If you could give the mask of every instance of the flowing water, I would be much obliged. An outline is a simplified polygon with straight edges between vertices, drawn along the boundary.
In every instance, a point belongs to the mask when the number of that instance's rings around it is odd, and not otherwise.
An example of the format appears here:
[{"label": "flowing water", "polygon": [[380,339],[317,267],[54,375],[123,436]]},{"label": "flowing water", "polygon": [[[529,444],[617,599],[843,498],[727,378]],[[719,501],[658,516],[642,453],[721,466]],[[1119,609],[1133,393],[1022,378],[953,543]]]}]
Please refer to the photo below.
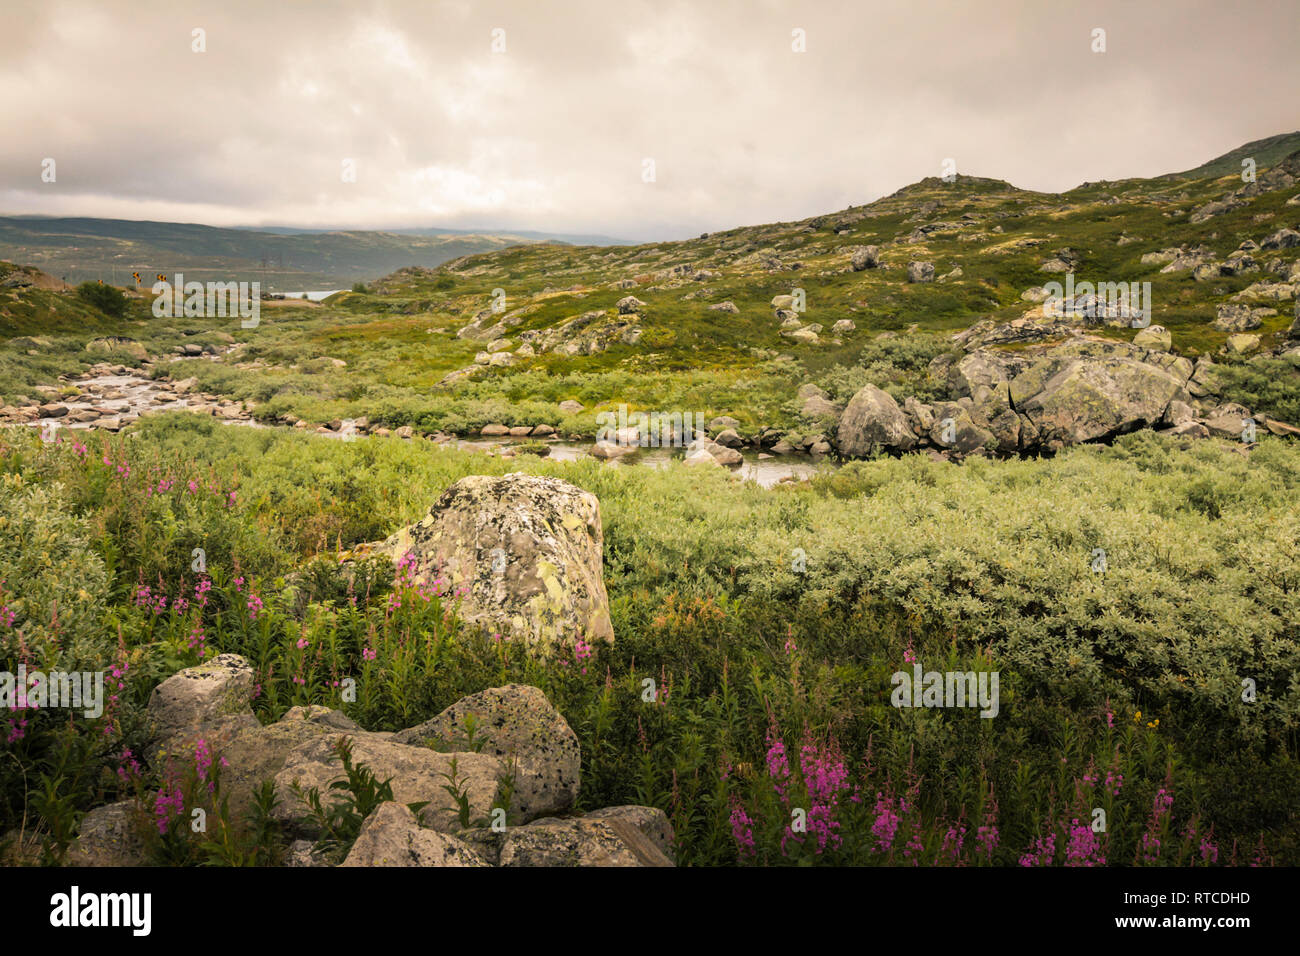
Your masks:
[{"label": "flowing water", "polygon": [[[124,426],[144,413],[185,409],[193,406],[214,404],[214,397],[182,394],[175,391],[166,380],[156,381],[128,373],[101,375],[75,381],[82,393],[76,397],[54,400],[68,408],[68,415],[57,418],[47,417],[31,423],[42,427],[54,422],[59,428],[90,429],[95,423],[115,420]],[[787,479],[797,480],[813,476],[820,469],[835,467],[831,460],[807,455],[773,456],[742,448],[743,462],[729,470],[745,479],[767,488]],[[662,468],[685,457],[685,448],[642,448],[618,460],[616,467],[639,467]],[[456,447],[466,450],[498,455],[505,449],[537,439],[475,438],[455,441]],[[557,440],[547,442],[548,457],[563,461],[574,461],[586,456],[592,445],[567,443]],[[223,423],[258,428],[288,426],[269,426],[248,419],[218,417]],[[102,414],[96,420],[80,422],[73,420],[79,413],[97,410]],[[322,437],[342,439],[342,432],[312,432]]]}]

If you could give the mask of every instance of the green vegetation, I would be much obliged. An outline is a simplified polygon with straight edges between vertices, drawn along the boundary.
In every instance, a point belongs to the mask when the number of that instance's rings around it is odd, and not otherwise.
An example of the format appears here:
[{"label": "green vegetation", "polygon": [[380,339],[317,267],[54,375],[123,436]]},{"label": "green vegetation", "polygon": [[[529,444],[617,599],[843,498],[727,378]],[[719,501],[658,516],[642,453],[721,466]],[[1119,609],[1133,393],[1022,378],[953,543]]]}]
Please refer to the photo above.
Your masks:
[{"label": "green vegetation", "polygon": [[[278,431],[246,431],[176,415],[151,420],[132,437],[43,444],[33,434],[11,433],[1,444],[0,569],[10,621],[1,640],[9,666],[113,667],[122,677],[118,703],[99,721],[66,721],[46,711],[8,719],[10,760],[0,762],[0,831],[17,826],[39,791],[58,794],[39,824],[55,854],[69,813],[137,791],[118,772],[143,750],[142,707],[161,678],[218,651],[246,654],[259,673],[258,716],[273,721],[297,703],[340,707],[369,730],[414,726],[468,693],[514,681],[541,686],[581,737],[584,808],[632,802],[660,806],[672,818],[682,862],[1015,862],[1051,833],[1061,861],[1081,810],[1103,805],[1111,822],[1106,842],[1086,849],[1113,862],[1249,862],[1260,850],[1280,863],[1300,860],[1293,810],[1300,792],[1296,745],[1300,540],[1300,448],[1269,438],[1248,459],[1206,442],[1187,451],[1145,432],[1106,447],[1077,447],[1049,461],[972,462],[960,468],[914,459],[859,462],[804,487],[768,491],[688,469],[609,469],[592,462],[506,461],[416,443],[369,438],[345,444]],[[571,647],[540,658],[455,624],[453,596],[407,602],[389,568],[365,567],[350,588],[331,567],[331,554],[412,521],[457,477],[519,469],[562,476],[600,496],[606,537],[606,574],[617,640],[579,670]],[[913,656],[928,669],[1001,672],[1001,714],[989,721],[970,711],[898,710],[890,705],[890,675]],[[839,779],[834,826],[790,843],[787,806],[826,806],[825,779]],[[138,790],[146,800],[171,785],[147,767]],[[874,824],[899,817],[900,834],[881,850]],[[357,702],[342,702],[335,681],[356,675]],[[208,575],[190,571],[192,548],[207,549]],[[1164,853],[1148,859],[1143,838],[1164,832]],[[661,688],[655,704],[641,700],[646,677]],[[966,850],[955,851],[949,833],[967,827]],[[996,827],[998,840],[976,843],[977,827]],[[1104,575],[1091,570],[1097,547],[1109,558]],[[1242,679],[1255,681],[1257,699],[1242,701]],[[806,571],[792,569],[793,549],[806,551]],[[197,860],[177,846],[162,859]],[[1173,811],[1152,813],[1172,793]]]},{"label": "green vegetation", "polygon": [[[0,651],[8,668],[110,669],[116,698],[102,719],[70,722],[46,711],[0,715],[0,832],[37,831],[45,863],[64,860],[81,812],[115,799],[134,799],[155,862],[266,865],[282,851],[266,791],[248,819],[230,820],[210,753],[187,766],[147,766],[144,705],[160,680],[219,651],[244,654],[258,673],[257,717],[273,722],[296,704],[338,707],[370,731],[412,727],[469,693],[515,681],[540,687],[578,733],[583,751],[581,810],[634,802],[666,810],[684,863],[1300,863],[1298,724],[1300,717],[1300,444],[1266,434],[1247,456],[1216,441],[1184,442],[1143,432],[1039,460],[933,462],[921,455],[853,462],[803,485],[765,490],[708,470],[632,468],[522,456],[509,462],[425,442],[367,437],[341,443],[283,429],[227,428],[210,417],[150,416],[118,436],[66,431],[52,444],[21,427],[0,432]],[[0,395],[6,405],[76,394],[75,378],[106,360],[252,404],[261,423],[368,418],[371,425],[468,434],[496,421],[592,436],[599,412],[619,407],[733,416],[746,436],[763,427],[828,431],[834,422],[803,420],[796,389],[811,382],[842,402],[867,383],[926,401],[946,396],[927,368],[952,347],[951,333],[984,319],[1007,323],[1032,309],[1021,293],[1053,277],[1041,263],[1068,248],[1080,279],[1152,282],[1155,315],[1182,357],[1219,356],[1228,334],[1212,328],[1218,304],[1292,270],[1296,248],[1253,251],[1258,271],[1201,279],[1140,260],[1172,246],[1205,246],[1218,258],[1297,221],[1291,189],[1261,192],[1242,207],[1193,224],[1191,211],[1224,195],[1224,180],[1177,177],[1084,185],[1063,195],[1032,194],[996,180],[926,180],[878,202],[825,216],[640,246],[515,245],[434,268],[407,268],[316,303],[265,302],[257,329],[193,318],[154,319],[144,296],[84,301],[31,271],[0,264]],[[537,656],[459,624],[453,595],[411,602],[382,561],[339,575],[337,554],[417,520],[447,486],[465,475],[520,470],[563,477],[600,497],[615,642],[580,660],[576,646]],[[1238,400],[1257,413],[1300,424],[1300,359],[1286,345],[1292,300],[1262,324],[1259,356],[1221,359],[1203,404]],[[926,669],[1000,673],[1000,715],[891,707],[891,677],[915,660]],[[527,355],[520,346],[594,310],[610,320],[632,294],[638,332]],[[321,822],[332,854],[344,849],[384,783],[350,768],[351,808]],[[783,338],[769,302],[802,288],[819,343]],[[171,807],[200,802],[218,824],[202,843],[172,829]],[[153,362],[87,350],[89,340],[112,335],[143,343]],[[851,270],[853,248],[879,245],[882,268]],[[500,333],[514,365],[474,363]],[[936,282],[906,283],[910,260],[934,262]],[[458,334],[478,320],[508,323],[485,338]],[[185,345],[218,346],[219,356],[177,358]],[[340,699],[341,677],[357,677],[357,701]],[[788,830],[793,810],[808,811],[808,833]],[[1104,836],[1087,825],[1098,807],[1109,820]],[[192,549],[206,549],[207,571],[192,571]]]},{"label": "green vegetation", "polygon": [[120,290],[112,286],[91,282],[84,282],[77,289],[78,297],[110,317],[119,318],[124,317],[129,302]]}]

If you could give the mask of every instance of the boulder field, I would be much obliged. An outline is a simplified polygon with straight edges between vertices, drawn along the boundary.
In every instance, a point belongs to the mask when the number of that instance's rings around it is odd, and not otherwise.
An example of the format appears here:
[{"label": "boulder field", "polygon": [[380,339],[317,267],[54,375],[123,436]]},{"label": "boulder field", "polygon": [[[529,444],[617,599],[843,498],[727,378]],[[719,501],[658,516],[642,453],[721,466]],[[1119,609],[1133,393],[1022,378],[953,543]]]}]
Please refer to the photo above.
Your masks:
[{"label": "boulder field", "polygon": [[[155,688],[148,707],[155,735],[152,760],[191,759],[199,740],[223,763],[221,796],[227,797],[233,818],[249,811],[261,782],[273,781],[278,802],[273,813],[285,836],[283,855],[286,866],[673,866],[672,827],[661,809],[637,806],[608,807],[580,815],[573,812],[579,796],[581,757],[577,736],[538,688],[522,685],[495,687],[467,696],[428,721],[396,733],[366,732],[342,712],[323,707],[293,707],[276,723],[261,725],[250,708],[254,669],[239,655],[223,654],[202,665],[180,671]],[[367,766],[380,781],[389,781],[395,801],[382,803],[366,818],[355,841],[339,863],[331,863],[317,845],[320,832],[303,796],[314,787],[325,806],[344,797],[329,785],[344,778],[338,745],[349,742],[353,764]],[[85,816],[68,862],[78,866],[130,866],[144,863],[135,806],[122,802],[96,808]],[[468,805],[470,825],[464,826],[457,802],[445,787],[451,778]]]},{"label": "boulder field", "polygon": [[[427,721],[394,733],[367,731],[338,709],[294,706],[276,722],[263,725],[251,710],[256,675],[246,658],[224,653],[198,666],[179,671],[154,688],[148,706],[152,739],[144,755],[154,766],[193,760],[200,746],[222,762],[221,791],[234,819],[251,812],[260,786],[271,780],[278,801],[273,813],[287,839],[283,854],[289,866],[633,866],[673,866],[672,830],[665,813],[652,807],[622,806],[577,815],[582,756],[577,736],[539,688],[514,683],[468,695]],[[600,509],[596,497],[562,480],[517,474],[465,477],[448,488],[421,521],[343,557],[341,572],[361,556],[388,558],[412,585],[440,583],[461,598],[460,620],[509,633],[535,652],[561,641],[614,639],[603,575]],[[339,748],[346,742],[354,766],[363,765],[392,787],[393,802],[382,804],[367,817],[345,859],[329,861],[319,844],[320,825],[303,796],[315,789],[325,807],[343,796],[330,786],[345,777]],[[92,810],[83,820],[69,863],[85,866],[135,865],[143,862],[138,808],[124,801]],[[470,818],[447,787],[452,778]]]}]

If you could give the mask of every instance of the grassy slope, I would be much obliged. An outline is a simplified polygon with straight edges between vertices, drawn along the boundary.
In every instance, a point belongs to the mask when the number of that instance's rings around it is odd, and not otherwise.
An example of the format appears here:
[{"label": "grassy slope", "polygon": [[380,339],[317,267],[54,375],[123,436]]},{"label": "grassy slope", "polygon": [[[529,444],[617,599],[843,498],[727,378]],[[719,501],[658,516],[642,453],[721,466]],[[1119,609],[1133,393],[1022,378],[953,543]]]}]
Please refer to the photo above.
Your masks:
[{"label": "grassy slope", "polygon": [[[1211,328],[1217,304],[1268,273],[1196,282],[1188,271],[1166,275],[1139,260],[1146,253],[1186,243],[1207,246],[1222,258],[1243,242],[1300,222],[1288,188],[1255,196],[1241,209],[1192,225],[1188,213],[1239,185],[1239,179],[1139,180],[1089,184],[1058,196],[1028,192],[995,180],[960,178],[950,184],[931,177],[870,205],[798,222],[744,227],[685,241],[608,248],[538,243],[455,260],[435,269],[407,268],[374,285],[372,294],[343,293],[319,309],[265,309],[258,330],[226,329],[247,347],[226,364],[181,362],[170,371],[176,378],[198,373],[207,387],[264,403],[266,416],[287,412],[316,421],[355,414],[425,428],[475,428],[513,413],[517,421],[557,421],[556,402],[576,397],[590,408],[579,428],[588,431],[597,405],[689,410],[733,415],[748,425],[793,426],[792,390],[809,379],[833,387],[849,369],[879,362],[875,333],[919,330],[908,338],[919,354],[936,354],[946,347],[942,334],[984,318],[1011,320],[1031,308],[1019,294],[1054,277],[1038,268],[1056,249],[1069,248],[1079,257],[1078,279],[1152,282],[1156,322],[1172,330],[1175,351],[1192,357],[1217,351],[1228,335]],[[633,293],[642,301],[640,342],[588,356],[542,355],[443,389],[436,386],[449,371],[469,365],[486,343],[456,338],[454,332],[491,304],[496,288],[507,295],[507,312],[524,308],[524,321],[509,334],[548,328]],[[837,319],[849,318],[859,327],[839,344],[801,345],[780,336],[768,302],[797,287],[806,290],[808,321],[828,329]],[[182,340],[181,330],[212,331],[198,320],[154,320],[142,300],[121,331],[162,352]],[[906,264],[913,259],[930,260],[941,276],[960,266],[961,278],[922,285],[905,282]],[[854,246],[879,244],[886,268],[853,273],[847,265]],[[926,391],[923,377],[916,369],[882,377],[902,393]],[[1259,331],[1268,347],[1291,321],[1289,301]],[[923,223],[961,223],[963,214],[974,218],[969,225],[906,242]],[[11,324],[11,332],[29,329],[46,303],[34,299]],[[325,356],[348,361],[345,372],[325,376],[311,363]],[[1262,265],[1295,259],[1293,250],[1254,253]],[[669,273],[676,267],[717,273],[702,281]],[[708,304],[734,301],[740,314],[710,311]],[[16,393],[27,380],[20,375],[7,383]],[[614,289],[613,282],[631,279],[635,289]],[[1107,335],[1132,337],[1133,329],[1104,331]]]}]

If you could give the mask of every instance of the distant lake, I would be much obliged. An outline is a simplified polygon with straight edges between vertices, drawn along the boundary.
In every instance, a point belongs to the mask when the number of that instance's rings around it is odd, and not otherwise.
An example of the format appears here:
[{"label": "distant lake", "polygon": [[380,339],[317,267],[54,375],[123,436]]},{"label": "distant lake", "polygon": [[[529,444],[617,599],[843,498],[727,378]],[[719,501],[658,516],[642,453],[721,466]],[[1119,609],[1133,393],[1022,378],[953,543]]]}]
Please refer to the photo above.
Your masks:
[{"label": "distant lake", "polygon": [[287,298],[305,298],[311,301],[320,301],[329,296],[345,290],[341,289],[333,289],[335,290],[290,292],[276,293]]}]

